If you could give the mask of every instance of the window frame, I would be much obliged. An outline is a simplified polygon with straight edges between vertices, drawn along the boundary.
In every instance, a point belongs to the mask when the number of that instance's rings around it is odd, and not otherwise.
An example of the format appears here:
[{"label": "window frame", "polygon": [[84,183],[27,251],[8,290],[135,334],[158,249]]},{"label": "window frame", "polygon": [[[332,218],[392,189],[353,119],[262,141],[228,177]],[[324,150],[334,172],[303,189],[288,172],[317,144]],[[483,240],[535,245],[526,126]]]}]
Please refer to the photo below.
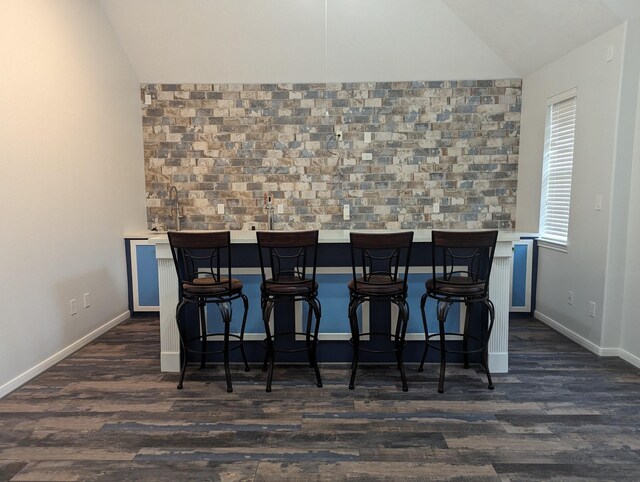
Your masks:
[{"label": "window frame", "polygon": [[[569,243],[570,213],[574,171],[577,117],[578,91],[576,87],[546,99],[545,125],[540,204],[539,228],[540,234],[539,245],[567,253]],[[554,215],[549,216],[550,185],[552,190],[556,192],[552,199],[556,208]],[[551,229],[546,228],[550,217],[556,221],[556,227]],[[559,219],[566,218],[566,223],[558,225]],[[572,139],[566,140],[561,139],[570,134]],[[552,147],[554,143],[558,149],[554,151]],[[560,109],[554,113],[554,108]]]}]

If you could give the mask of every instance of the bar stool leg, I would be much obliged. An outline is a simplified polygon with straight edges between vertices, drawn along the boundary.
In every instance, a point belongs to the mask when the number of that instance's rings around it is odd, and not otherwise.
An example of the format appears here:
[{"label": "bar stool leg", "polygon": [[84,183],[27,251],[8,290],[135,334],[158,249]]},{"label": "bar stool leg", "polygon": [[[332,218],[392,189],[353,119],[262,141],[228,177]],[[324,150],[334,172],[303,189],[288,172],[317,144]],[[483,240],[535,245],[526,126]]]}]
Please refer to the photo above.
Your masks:
[{"label": "bar stool leg", "polygon": [[185,304],[184,300],[177,305],[176,312],[176,320],[180,337],[181,346],[180,361],[181,366],[180,373],[179,381],[177,387],[179,390],[183,388],[183,382],[186,370],[187,360],[187,349],[186,345],[185,340],[187,336],[186,329],[181,321],[181,311]]},{"label": "bar stool leg", "polygon": [[[265,345],[265,354],[262,369],[263,373],[267,370],[268,366],[268,355],[269,353]],[[263,300],[261,300],[261,308],[263,320],[264,324],[265,316],[266,302],[263,298]],[[267,333],[266,329],[264,333]],[[264,325],[267,326],[267,324]],[[265,343],[266,345],[266,340]]]},{"label": "bar stool leg", "polygon": [[468,342],[468,335],[471,317],[472,303],[465,303],[465,323],[463,335],[463,354],[464,368],[467,369],[469,368],[469,356],[468,349],[469,351]]},{"label": "bar stool leg", "polygon": [[495,311],[493,303],[488,299],[483,302],[487,308],[489,313],[490,321],[488,330],[487,335],[487,340],[484,346],[483,355],[483,360],[484,366],[488,381],[488,388],[493,391],[494,385],[492,381],[491,374],[489,369],[488,360],[488,344],[495,319]]},{"label": "bar stool leg", "polygon": [[401,347],[401,335],[403,323],[404,316],[403,312],[403,308],[400,303],[392,300],[392,303],[396,304],[398,308],[398,315],[396,320],[396,324],[394,336],[394,344],[396,357],[397,369],[401,370],[402,361],[400,349]]},{"label": "bar stool leg", "polygon": [[224,326],[223,353],[224,366],[227,388],[227,392],[233,392],[229,363],[229,346],[230,324],[232,317],[232,310],[231,303],[227,302],[218,304],[221,313]]},{"label": "bar stool leg", "polygon": [[250,368],[248,364],[244,346],[244,337],[248,312],[248,306],[249,308],[248,300],[247,296],[243,294],[241,297],[243,301],[244,309],[243,320],[242,320],[240,336],[240,349],[244,364],[245,368],[244,367],[245,372],[249,372]]},{"label": "bar stool leg", "polygon": [[263,315],[263,320],[265,325],[266,341],[266,346],[267,352],[263,369],[264,370],[269,367],[266,389],[267,392],[271,392],[271,387],[273,378],[275,351],[273,343],[273,335],[269,325],[269,321],[275,302],[268,300],[264,302]]},{"label": "bar stool leg", "polygon": [[311,347],[309,352],[312,366],[314,367],[316,378],[316,382],[317,387],[323,387],[322,382],[318,364],[317,359],[317,345],[321,312],[320,306],[316,299],[310,299],[310,312],[312,309],[315,316],[315,324],[312,343]]},{"label": "bar stool leg", "polygon": [[404,301],[397,304],[399,311],[399,315],[398,324],[401,324],[399,333],[397,329],[398,336],[397,341],[398,341],[397,350],[396,350],[400,372],[401,373],[402,389],[404,392],[408,392],[408,387],[406,377],[403,361],[404,345],[409,316],[409,308],[406,302]]},{"label": "bar stool leg", "polygon": [[314,359],[312,351],[311,332],[313,311],[311,303],[311,299],[306,299],[307,307],[307,322],[305,332],[305,340],[309,362],[309,366],[312,367],[314,366]]},{"label": "bar stool leg", "polygon": [[425,335],[425,344],[421,362],[418,369],[419,373],[423,371],[423,367],[427,356],[429,337],[425,308],[426,303],[427,299],[427,295],[423,294],[420,305],[422,321]]},{"label": "bar stool leg", "polygon": [[198,304],[199,316],[201,335],[201,364],[200,368],[203,369],[206,367],[207,335],[207,329],[205,313],[205,303],[199,300]]},{"label": "bar stool leg", "polygon": [[450,308],[451,304],[445,301],[438,301],[437,309],[438,323],[439,321],[440,347],[441,357],[440,370],[438,386],[438,393],[444,393],[444,382],[446,366],[446,343],[445,336],[446,338],[445,324],[448,312]]},{"label": "bar stool leg", "polygon": [[359,329],[357,315],[357,308],[363,302],[358,300],[351,300],[349,310],[349,317],[352,335],[353,356],[352,361],[352,370],[350,379],[349,388],[353,390],[355,386],[355,381],[359,358]]}]

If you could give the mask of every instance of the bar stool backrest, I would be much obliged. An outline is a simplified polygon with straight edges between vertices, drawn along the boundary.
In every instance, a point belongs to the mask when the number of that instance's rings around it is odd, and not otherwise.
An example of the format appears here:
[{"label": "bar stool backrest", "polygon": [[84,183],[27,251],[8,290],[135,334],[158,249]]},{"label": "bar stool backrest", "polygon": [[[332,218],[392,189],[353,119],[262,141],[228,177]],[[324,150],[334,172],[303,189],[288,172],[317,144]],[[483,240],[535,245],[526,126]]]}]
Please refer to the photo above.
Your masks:
[{"label": "bar stool backrest", "polygon": [[365,290],[369,287],[378,286],[382,284],[393,284],[402,283],[402,291],[406,293],[413,237],[413,231],[392,233],[367,233],[351,232],[350,236],[353,282],[355,290]]},{"label": "bar stool backrest", "polygon": [[195,294],[199,291],[205,291],[210,294],[227,292],[232,291],[230,232],[226,231],[194,233],[169,231],[168,236],[179,282],[179,292],[180,298]]},{"label": "bar stool backrest", "polygon": [[[263,283],[269,281],[270,285],[284,284],[288,285],[297,284],[310,284],[315,287],[319,230],[310,230],[308,231],[260,231],[256,232],[259,251],[259,256]],[[266,271],[270,269],[270,274]]]},{"label": "bar stool backrest", "polygon": [[463,285],[469,289],[476,288],[474,298],[487,298],[489,287],[489,281],[498,234],[498,231],[441,231],[433,230],[432,235],[432,275],[433,291],[452,293],[448,289],[458,285]]}]

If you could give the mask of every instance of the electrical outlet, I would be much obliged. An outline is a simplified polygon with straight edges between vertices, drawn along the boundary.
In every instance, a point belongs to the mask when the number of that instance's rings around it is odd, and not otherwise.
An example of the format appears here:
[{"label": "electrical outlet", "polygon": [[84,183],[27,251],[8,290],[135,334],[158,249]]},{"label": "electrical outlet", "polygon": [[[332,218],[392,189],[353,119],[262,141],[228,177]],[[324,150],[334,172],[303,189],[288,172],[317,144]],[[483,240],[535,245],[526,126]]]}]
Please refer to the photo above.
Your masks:
[{"label": "electrical outlet", "polygon": [[350,219],[350,207],[348,204],[344,204],[343,207],[343,220],[347,221],[348,220]]},{"label": "electrical outlet", "polygon": [[225,205],[223,204],[218,204],[217,206],[217,210],[218,214],[224,214],[225,210]]},{"label": "electrical outlet", "polygon": [[277,213],[279,214],[283,214],[284,212],[284,205],[282,203],[278,203],[277,206]]},{"label": "electrical outlet", "polygon": [[592,301],[590,302],[589,303],[589,315],[590,317],[595,318],[596,316],[596,303]]},{"label": "electrical outlet", "polygon": [[372,160],[373,156],[372,153],[362,153],[362,157],[361,155],[362,160]]},{"label": "electrical outlet", "polygon": [[84,307],[85,309],[90,307],[90,293],[88,292],[86,293],[84,293],[84,297],[83,299],[84,303]]},{"label": "electrical outlet", "polygon": [[567,301],[569,305],[573,305],[574,301],[574,295],[573,291],[568,291],[568,296]]},{"label": "electrical outlet", "polygon": [[77,308],[77,300],[75,299],[71,299],[69,303],[70,305],[70,315],[76,315],[78,311]]}]

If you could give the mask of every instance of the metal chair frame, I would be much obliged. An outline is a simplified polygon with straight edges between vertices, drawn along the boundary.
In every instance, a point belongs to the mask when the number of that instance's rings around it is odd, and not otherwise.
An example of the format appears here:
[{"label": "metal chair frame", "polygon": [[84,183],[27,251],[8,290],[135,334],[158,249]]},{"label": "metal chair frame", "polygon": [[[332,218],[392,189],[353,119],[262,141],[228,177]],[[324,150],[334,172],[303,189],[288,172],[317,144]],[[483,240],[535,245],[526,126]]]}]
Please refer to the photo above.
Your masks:
[{"label": "metal chair frame", "polygon": [[[246,372],[250,370],[243,345],[248,309],[248,297],[242,293],[242,283],[232,277],[230,231],[199,233],[169,232],[168,235],[179,283],[179,301],[176,308],[176,321],[181,341],[180,376],[177,388],[182,390],[189,353],[200,354],[200,368],[205,369],[207,355],[222,353],[227,387],[227,392],[233,392],[229,362],[229,354],[231,350],[240,348]],[[205,306],[211,303],[215,304],[221,312],[224,329],[222,333],[208,331],[205,313]],[[189,304],[197,304],[200,334],[193,336],[189,334],[187,323],[183,316],[183,309]],[[240,334],[230,333],[230,325],[232,318],[232,300],[241,299],[244,309]],[[209,337],[223,335],[223,348],[219,350],[208,350]],[[194,349],[189,346],[195,340],[201,340],[200,350]],[[238,340],[237,344],[231,346],[230,339]]]},{"label": "metal chair frame", "polygon": [[[440,369],[438,385],[438,392],[443,394],[446,366],[446,353],[463,354],[464,368],[469,368],[469,354],[482,352],[482,364],[487,376],[489,389],[494,389],[488,362],[488,345],[495,319],[495,308],[489,297],[489,280],[499,231],[433,231],[431,247],[432,251],[432,279],[425,283],[426,291],[422,296],[420,305],[425,338],[425,347],[418,371],[422,371],[429,347],[440,351]],[[466,308],[464,328],[462,335],[463,350],[453,350],[446,347],[446,335],[460,335],[446,331],[447,316],[453,303],[464,303]],[[486,336],[477,337],[469,334],[472,306],[478,302],[487,309],[489,320]],[[428,297],[437,300],[438,333],[429,334],[425,307]],[[479,342],[479,348],[469,349],[469,339]],[[438,338],[437,344],[430,341],[434,338]],[[439,266],[442,273],[436,272]]]},{"label": "metal chair frame", "polygon": [[[409,307],[407,301],[407,283],[413,237],[413,231],[394,233],[350,233],[350,243],[353,279],[349,284],[350,297],[348,314],[352,336],[350,340],[353,350],[349,388],[354,390],[360,352],[379,353],[395,352],[397,365],[400,372],[403,392],[408,390],[403,360],[403,354],[406,343],[405,339],[409,316]],[[360,333],[357,311],[361,304],[373,300],[385,300],[398,306],[398,314],[395,331],[391,333],[374,332]],[[372,349],[362,346],[360,337],[372,335],[390,335],[394,346],[388,350]]]},{"label": "metal chair frame", "polygon": [[[314,367],[317,387],[323,387],[317,359],[317,346],[321,312],[321,307],[318,297],[318,285],[316,281],[316,274],[318,243],[318,230],[309,231],[257,231],[257,239],[262,279],[261,290],[261,307],[266,336],[262,343],[266,350],[263,371],[268,370],[266,391],[271,393],[276,351],[291,353],[306,351],[308,354],[310,367]],[[306,325],[304,331],[276,332],[275,325],[272,333],[269,321],[276,303],[304,301],[306,302],[307,308]],[[286,335],[300,335],[305,337],[305,347],[292,349],[276,348],[276,339]]]}]

